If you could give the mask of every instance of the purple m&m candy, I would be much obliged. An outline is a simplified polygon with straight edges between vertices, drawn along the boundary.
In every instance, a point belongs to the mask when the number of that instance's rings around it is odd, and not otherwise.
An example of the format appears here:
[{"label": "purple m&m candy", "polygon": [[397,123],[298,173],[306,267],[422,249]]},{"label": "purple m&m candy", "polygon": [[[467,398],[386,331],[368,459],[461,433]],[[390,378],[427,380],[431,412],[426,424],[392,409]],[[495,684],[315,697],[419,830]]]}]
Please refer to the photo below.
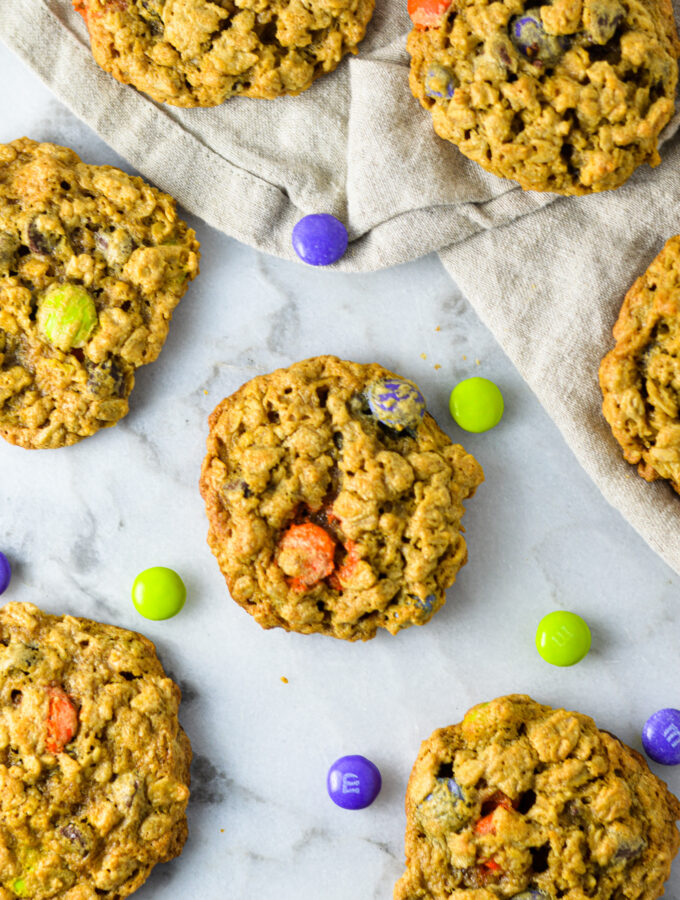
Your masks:
[{"label": "purple m&m candy", "polygon": [[318,266],[330,265],[340,259],[346,251],[348,243],[348,235],[345,226],[336,218],[329,214],[311,214],[300,219],[293,228],[292,237],[293,248],[300,259],[309,265]]},{"label": "purple m&m candy", "polygon": [[419,390],[411,383],[399,378],[385,378],[372,383],[367,390],[367,398],[369,407],[373,416],[385,425],[399,431],[408,428],[416,428],[422,419],[425,411],[425,400]]},{"label": "purple m&m candy", "polygon": [[511,20],[510,38],[519,51],[530,61],[540,66],[554,64],[561,56],[566,46],[564,39],[546,32],[540,13],[540,6],[532,9],[527,9],[523,15],[517,16]]},{"label": "purple m&m candy", "polygon": [[4,553],[0,552],[0,594],[4,593],[9,585],[11,578],[11,567],[9,561]]},{"label": "purple m&m candy", "polygon": [[437,599],[435,594],[429,594],[423,599],[414,594],[407,595],[414,601],[414,605],[417,609],[427,613],[431,613]]},{"label": "purple m&m candy", "polygon": [[329,795],[335,804],[345,809],[362,809],[370,805],[376,798],[381,788],[381,776],[379,770],[371,761],[360,755],[352,755],[342,757],[335,761],[329,770],[327,777],[327,788]]},{"label": "purple m&m candy", "polygon": [[458,80],[454,72],[449,67],[443,66],[437,63],[432,63],[428,68],[425,81],[425,94],[434,99],[448,99],[452,98],[458,84]]},{"label": "purple m&m candy", "polygon": [[665,765],[675,765],[680,764],[680,710],[672,708],[664,708],[653,714],[645,723],[642,730],[642,741],[644,749],[648,756],[656,762]]}]

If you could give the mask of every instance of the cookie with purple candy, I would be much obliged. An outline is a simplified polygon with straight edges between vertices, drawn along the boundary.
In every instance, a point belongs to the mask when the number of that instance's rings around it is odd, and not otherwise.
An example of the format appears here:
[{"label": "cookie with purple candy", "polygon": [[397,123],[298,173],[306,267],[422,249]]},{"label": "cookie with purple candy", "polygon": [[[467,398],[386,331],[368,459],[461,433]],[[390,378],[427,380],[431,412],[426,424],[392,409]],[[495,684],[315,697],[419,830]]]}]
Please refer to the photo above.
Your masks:
[{"label": "cookie with purple candy", "polygon": [[437,730],[422,744],[409,781],[406,797],[406,871],[395,887],[394,900],[584,900],[654,900],[661,895],[680,841],[676,823],[680,816],[680,802],[649,769],[643,757],[583,714],[545,706],[524,695],[510,695],[473,707],[459,724]]},{"label": "cookie with purple candy", "polygon": [[210,524],[208,542],[219,563],[232,596],[265,628],[278,627],[304,633],[320,632],[348,640],[369,639],[382,627],[394,634],[409,625],[426,623],[445,602],[445,592],[468,557],[461,527],[464,500],[472,495],[483,478],[481,467],[462,447],[453,444],[426,410],[424,397],[414,383],[375,364],[362,365],[323,355],[253,379],[220,403],[210,417],[210,431],[200,484]]},{"label": "cookie with purple candy", "polygon": [[679,44],[670,0],[557,0],[543,5],[524,0],[409,0],[408,7],[414,26],[406,45],[411,56],[410,89],[430,114],[436,133],[492,174],[515,180],[526,190],[549,191],[569,196],[613,189],[623,184],[640,164],[659,164],[658,138],[674,112]]}]

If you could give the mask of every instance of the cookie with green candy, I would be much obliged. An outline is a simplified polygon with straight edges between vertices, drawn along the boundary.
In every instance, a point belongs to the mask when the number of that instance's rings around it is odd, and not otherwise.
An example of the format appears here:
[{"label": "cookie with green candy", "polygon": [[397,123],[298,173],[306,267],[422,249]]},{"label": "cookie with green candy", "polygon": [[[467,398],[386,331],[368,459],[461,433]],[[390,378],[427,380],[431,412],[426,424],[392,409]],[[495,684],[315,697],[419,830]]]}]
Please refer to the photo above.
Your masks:
[{"label": "cookie with green candy", "polygon": [[93,297],[81,286],[70,284],[52,284],[39,301],[36,319],[40,335],[53,346],[65,352],[83,346],[98,323],[98,316]]},{"label": "cookie with green candy", "polygon": [[156,360],[165,340],[173,311],[198,271],[198,245],[193,231],[179,219],[173,199],[152,186],[113,167],[86,165],[69,149],[24,138],[0,147],[0,435],[10,442],[26,448],[55,448],[69,445],[114,424],[126,414],[137,367]]}]

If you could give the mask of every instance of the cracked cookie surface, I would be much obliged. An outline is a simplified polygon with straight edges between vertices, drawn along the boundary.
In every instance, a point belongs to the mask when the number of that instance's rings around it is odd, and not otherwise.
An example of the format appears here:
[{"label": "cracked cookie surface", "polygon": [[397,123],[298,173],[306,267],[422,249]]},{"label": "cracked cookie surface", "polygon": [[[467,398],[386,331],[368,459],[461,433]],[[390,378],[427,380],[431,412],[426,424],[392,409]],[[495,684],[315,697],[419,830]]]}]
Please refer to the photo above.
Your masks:
[{"label": "cracked cookie surface", "polygon": [[316,78],[335,69],[345,55],[355,52],[372,14],[375,0],[214,0],[73,0],[74,6],[83,15],[89,31],[93,55],[99,65],[123,83],[134,85],[157,101],[183,107],[214,106],[233,96],[271,99],[284,94],[295,95],[309,88]]},{"label": "cracked cookie surface", "polygon": [[0,900],[26,897],[35,900],[122,900],[143,884],[154,865],[179,855],[187,835],[186,809],[189,793],[190,744],[177,719],[180,690],[165,674],[151,642],[137,633],[84,619],[46,615],[30,603],[8,603],[0,612]]},{"label": "cracked cookie surface", "polygon": [[114,424],[127,413],[136,368],[156,359],[166,338],[172,312],[198,271],[198,245],[194,233],[177,216],[174,199],[147,184],[113,167],[86,165],[69,149],[24,138],[0,147],[0,436],[25,448],[53,448],[69,445]]},{"label": "cracked cookie surface", "polygon": [[[408,406],[419,393],[414,386],[376,364],[364,365],[326,356],[306,360],[251,380],[219,404],[210,417],[210,430],[200,486],[210,524],[208,542],[219,563],[233,598],[264,626],[306,633],[319,632],[350,640],[373,638],[379,626],[394,634],[406,626],[425,623],[445,603],[445,592],[468,557],[461,531],[462,504],[483,480],[482,468],[462,447],[453,444],[427,412],[415,427],[395,428],[379,422],[369,405],[388,402],[371,388],[394,378],[402,389],[399,408],[407,417],[414,413]],[[398,417],[391,408],[384,414],[399,426]]]},{"label": "cracked cookie surface", "polygon": [[450,6],[443,0],[441,14],[414,28],[407,41],[411,60],[410,86],[414,95],[431,114],[437,135],[456,144],[463,154],[494,174],[517,181],[523,189],[574,195],[618,188],[642,163],[658,164],[657,136],[673,114],[677,79],[678,40],[670,0],[560,0],[544,5],[515,0],[455,0]]},{"label": "cracked cookie surface", "polygon": [[669,239],[662,250],[643,275],[639,277],[627,293],[613,331],[617,344],[601,361],[599,378],[603,396],[603,413],[628,462],[637,466],[639,474],[647,481],[667,479],[675,490],[680,494],[680,235]]},{"label": "cracked cookie surface", "polygon": [[680,803],[649,769],[644,758],[584,715],[542,705],[523,695],[512,695],[473,707],[459,724],[437,730],[422,744],[407,787],[406,871],[395,887],[394,900],[500,900],[517,896],[525,900],[586,900],[652,900],[661,895],[680,841],[676,822],[680,817]]}]

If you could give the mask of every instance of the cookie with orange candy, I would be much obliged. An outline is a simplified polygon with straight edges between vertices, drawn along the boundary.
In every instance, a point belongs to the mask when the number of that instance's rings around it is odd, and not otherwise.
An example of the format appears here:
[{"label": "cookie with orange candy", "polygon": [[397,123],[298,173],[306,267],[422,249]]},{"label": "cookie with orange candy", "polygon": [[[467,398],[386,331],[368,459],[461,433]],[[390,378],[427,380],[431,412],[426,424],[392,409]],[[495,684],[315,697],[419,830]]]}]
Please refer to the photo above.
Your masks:
[{"label": "cookie with orange candy", "polygon": [[445,602],[445,592],[468,557],[462,530],[463,501],[472,495],[483,478],[482,468],[462,447],[453,444],[427,412],[422,394],[412,382],[376,364],[360,364],[322,355],[253,379],[220,403],[210,417],[210,430],[200,485],[210,524],[208,538],[233,598],[265,628],[278,627],[302,633],[319,632],[348,640],[371,639],[381,627],[394,634],[407,626],[426,623]]},{"label": "cookie with orange candy", "polygon": [[438,729],[422,743],[408,783],[406,798],[406,870],[395,887],[393,900],[642,900],[654,900],[661,895],[680,841],[676,823],[680,816],[680,802],[650,770],[643,757],[612,734],[598,728],[589,716],[541,704],[524,695],[509,695],[473,707],[458,724]]},{"label": "cookie with orange candy", "polygon": [[179,688],[165,675],[152,643],[140,634],[81,618],[47,615],[30,603],[7,603],[0,613],[0,900],[22,897],[39,900],[122,900],[141,886],[155,864],[178,856],[186,839],[191,750],[187,736],[178,724]]},{"label": "cookie with orange candy", "polygon": [[413,94],[431,115],[435,132],[489,172],[518,182],[523,189],[578,195],[618,188],[643,164],[659,164],[658,137],[674,113],[680,48],[670,0],[557,0],[543,5],[527,0],[408,0],[408,11],[414,26],[406,45],[411,58],[410,85]]}]

